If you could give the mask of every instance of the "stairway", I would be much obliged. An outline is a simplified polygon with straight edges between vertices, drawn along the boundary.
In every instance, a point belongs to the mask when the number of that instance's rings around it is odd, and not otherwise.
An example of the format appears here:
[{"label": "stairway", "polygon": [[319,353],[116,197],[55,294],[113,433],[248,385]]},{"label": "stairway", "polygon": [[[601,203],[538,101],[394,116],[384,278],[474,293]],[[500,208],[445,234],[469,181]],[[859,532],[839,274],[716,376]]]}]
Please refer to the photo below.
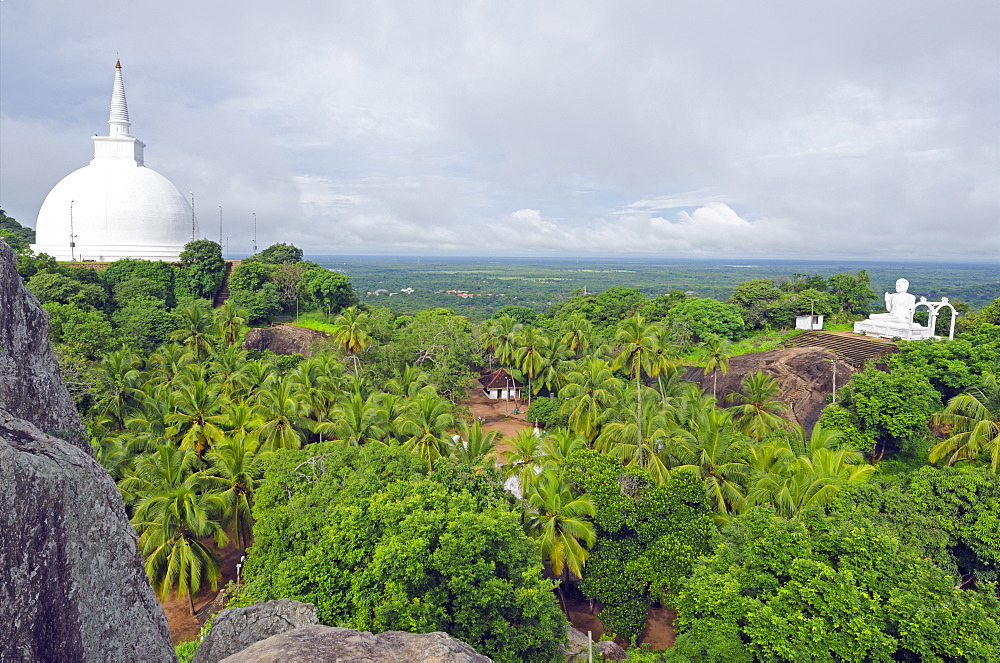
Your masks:
[{"label": "stairway", "polygon": [[829,350],[857,368],[862,369],[867,361],[873,360],[877,363],[886,355],[898,352],[898,347],[890,341],[874,340],[825,332],[810,331],[791,337],[782,343],[781,347],[821,347]]},{"label": "stairway", "polygon": [[221,284],[213,299],[213,308],[218,308],[223,305],[230,295],[228,284],[229,278],[236,267],[241,263],[239,259],[234,261],[226,261],[226,266]]}]

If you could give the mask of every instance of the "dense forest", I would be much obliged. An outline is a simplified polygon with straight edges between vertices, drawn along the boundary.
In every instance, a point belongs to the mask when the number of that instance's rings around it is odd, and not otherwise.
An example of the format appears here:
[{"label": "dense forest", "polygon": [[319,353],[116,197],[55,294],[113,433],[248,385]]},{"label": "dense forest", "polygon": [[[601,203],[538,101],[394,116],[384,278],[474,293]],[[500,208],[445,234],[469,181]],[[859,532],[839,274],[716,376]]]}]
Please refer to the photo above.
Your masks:
[{"label": "dense forest", "polygon": [[[187,597],[221,581],[218,551],[234,545],[248,554],[231,606],[284,597],[315,603],[322,623],[366,630],[445,631],[499,661],[559,661],[570,592],[595,601],[606,633],[629,647],[631,661],[1000,660],[1000,383],[1000,299],[979,308],[961,304],[956,341],[902,342],[886,364],[856,373],[810,431],[788,422],[778,383],[764,372],[747,375],[736,392],[715,395],[682,378],[688,365],[717,376],[760,335],[791,334],[795,315],[815,311],[842,325],[870,314],[877,300],[868,272],[745,279],[719,299],[674,290],[662,295],[619,286],[596,293],[570,292],[548,307],[503,303],[481,321],[435,305],[403,314],[362,302],[348,277],[303,259],[300,249],[279,243],[241,262],[229,278],[230,299],[212,308],[227,267],[218,244],[204,239],[187,245],[179,265],[122,259],[101,270],[60,263],[19,246],[19,272],[51,317],[51,339],[100,461],[119,484],[156,592]],[[505,438],[470,416],[461,403],[479,372],[499,365],[524,384],[529,418],[540,426]],[[247,328],[280,318],[326,332],[311,357],[244,350]],[[676,610],[676,645],[662,652],[638,644],[651,605]]]}]

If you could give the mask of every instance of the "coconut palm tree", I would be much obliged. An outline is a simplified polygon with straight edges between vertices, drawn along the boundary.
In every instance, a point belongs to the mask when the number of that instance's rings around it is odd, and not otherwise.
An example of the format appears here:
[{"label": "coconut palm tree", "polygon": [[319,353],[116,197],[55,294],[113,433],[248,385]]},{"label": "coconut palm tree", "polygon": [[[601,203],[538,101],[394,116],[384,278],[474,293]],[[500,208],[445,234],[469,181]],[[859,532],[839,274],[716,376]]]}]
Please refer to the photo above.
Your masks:
[{"label": "coconut palm tree", "polygon": [[944,410],[932,416],[932,421],[949,431],[949,436],[931,449],[929,458],[932,463],[947,457],[947,465],[953,465],[959,460],[974,459],[984,452],[990,455],[992,472],[997,474],[1000,467],[1000,385],[995,374],[986,372],[982,379],[982,384],[950,399]]},{"label": "coconut palm tree", "polygon": [[742,511],[745,500],[745,485],[749,472],[743,453],[745,438],[734,429],[728,412],[713,406],[702,408],[695,405],[696,410],[684,414],[682,426],[687,435],[674,437],[684,464],[676,466],[673,471],[692,471],[703,479],[710,504],[721,515]]},{"label": "coconut palm tree", "polygon": [[166,599],[171,589],[176,589],[179,597],[188,596],[190,614],[194,615],[193,597],[200,589],[203,582],[207,581],[217,590],[221,575],[218,556],[199,540],[211,536],[220,549],[227,543],[227,537],[219,519],[226,505],[218,494],[203,491],[202,476],[196,473],[190,475],[179,485],[157,491],[138,500],[131,522],[139,534],[139,547],[145,559],[145,569],[152,585],[162,599]]},{"label": "coconut palm tree", "polygon": [[582,311],[573,311],[563,322],[560,326],[561,337],[560,342],[575,358],[579,358],[590,348],[593,331],[593,325],[586,317]]},{"label": "coconut palm tree", "polygon": [[355,364],[355,372],[359,372],[359,365],[358,354],[366,349],[371,344],[370,325],[370,317],[368,313],[361,311],[356,307],[352,306],[343,310],[334,320],[333,340],[348,355],[353,356]]},{"label": "coconut palm tree", "polygon": [[540,330],[534,327],[526,327],[516,336],[513,357],[519,370],[524,374],[528,382],[528,403],[530,408],[532,392],[532,380],[540,374],[546,365],[551,343],[549,338]]},{"label": "coconut palm tree", "polygon": [[219,388],[204,381],[196,376],[189,378],[183,374],[176,380],[176,395],[174,412],[166,416],[164,421],[171,426],[166,432],[169,437],[179,440],[181,447],[193,449],[200,459],[210,445],[223,439],[224,431],[222,427],[226,421],[226,417],[221,411],[222,402],[219,397]]},{"label": "coconut palm tree", "polygon": [[715,335],[707,337],[702,344],[702,355],[706,363],[703,369],[703,374],[707,375],[710,371],[713,375],[713,396],[717,397],[717,382],[718,372],[727,373],[729,369],[729,361],[731,357],[727,348],[728,344],[724,338]]},{"label": "coconut palm tree", "polygon": [[238,346],[242,333],[247,329],[246,324],[248,316],[248,312],[235,306],[232,300],[227,300],[220,308],[215,311],[215,323],[221,342],[228,346]]},{"label": "coconut palm tree", "polygon": [[738,404],[731,408],[733,419],[740,430],[759,441],[768,431],[788,427],[789,423],[779,415],[789,411],[789,404],[777,398],[780,393],[780,386],[774,378],[759,371],[742,378],[740,391],[729,394],[726,400]]},{"label": "coconut palm tree", "polygon": [[588,443],[584,436],[565,429],[559,429],[542,437],[540,444],[546,470],[558,468],[568,456],[578,450],[588,448]]},{"label": "coconut palm tree", "polygon": [[252,514],[254,493],[262,481],[263,462],[271,452],[258,452],[258,443],[247,434],[231,435],[205,455],[210,467],[205,473],[204,484],[208,489],[218,493],[224,503],[223,516],[223,526],[227,528],[239,547],[244,550],[249,546],[254,522]]},{"label": "coconut palm tree", "polygon": [[293,382],[287,378],[278,378],[257,393],[254,415],[262,422],[253,432],[254,437],[260,444],[260,448],[265,450],[286,449],[299,449],[304,444],[306,437],[304,432],[310,428],[310,423],[304,416],[305,406]]},{"label": "coconut palm tree", "polygon": [[449,402],[431,390],[422,390],[408,405],[400,430],[406,437],[404,446],[427,462],[428,471],[432,471],[434,460],[441,456],[450,437],[448,430],[454,428],[455,421],[450,411]]},{"label": "coconut palm tree", "polygon": [[504,315],[495,319],[488,327],[487,338],[492,350],[493,355],[497,358],[501,365],[509,366],[513,364],[517,338],[523,328],[522,324],[518,322],[510,315]]},{"label": "coconut palm tree", "polygon": [[180,449],[171,444],[161,444],[153,452],[138,457],[132,467],[118,484],[126,504],[133,504],[145,497],[166,489],[174,488],[181,485],[193,474],[198,463],[197,455],[191,450]]},{"label": "coconut palm tree", "polygon": [[372,441],[383,441],[387,436],[386,431],[381,427],[377,400],[374,395],[363,396],[361,389],[353,389],[349,394],[339,400],[333,411],[329,421],[319,422],[313,430],[323,438],[337,440],[349,446],[359,446]]},{"label": "coconut palm tree", "polygon": [[610,413],[614,411],[621,388],[621,381],[615,377],[609,364],[604,359],[589,357],[577,362],[575,368],[565,375],[565,384],[558,394],[563,401],[560,412],[567,416],[570,429],[577,433],[584,435],[588,442],[593,442],[599,433],[602,425]]},{"label": "coconut palm tree", "polygon": [[514,479],[516,486],[515,494],[519,496],[526,495],[529,489],[535,482],[544,464],[544,454],[539,436],[530,429],[526,428],[504,442],[510,448],[502,454],[504,475],[508,479]]},{"label": "coconut palm tree", "polygon": [[650,363],[655,352],[656,341],[655,334],[655,325],[645,323],[641,315],[637,313],[633,316],[624,320],[620,323],[614,339],[621,345],[614,366],[625,370],[632,375],[635,381],[637,401],[636,416],[638,424],[636,428],[636,443],[640,456],[638,460],[639,466],[643,468],[643,459],[641,455],[643,445],[642,434],[642,395],[641,374],[645,369],[648,373],[650,369]]},{"label": "coconut palm tree", "polygon": [[140,372],[141,360],[138,355],[126,350],[110,352],[99,364],[102,381],[103,394],[99,402],[99,414],[97,418],[101,427],[107,430],[123,430],[126,419],[133,413],[141,398],[142,373]]},{"label": "coconut palm tree", "polygon": [[447,443],[447,455],[470,465],[478,465],[493,457],[496,452],[496,445],[502,438],[502,434],[498,431],[483,431],[480,420],[475,420],[471,423],[463,421],[459,423],[459,431],[457,441],[453,435]]},{"label": "coconut palm tree", "polygon": [[[567,483],[563,482],[557,472],[547,472],[526,494],[525,531],[539,542],[543,561],[548,563],[554,577],[563,582],[570,574],[580,578],[589,555],[588,548],[594,545],[596,538],[596,531],[589,519],[596,515],[596,505],[588,495],[576,496]],[[564,612],[566,607],[560,583],[558,587]]]},{"label": "coconut palm tree", "polygon": [[676,426],[673,421],[659,406],[654,398],[643,402],[643,416],[637,419],[631,410],[623,411],[619,419],[606,423],[595,442],[596,449],[620,461],[625,465],[635,464],[645,468],[660,486],[669,478],[670,470],[667,459],[671,458],[671,448],[674,444]]},{"label": "coconut palm tree", "polygon": [[177,308],[181,319],[181,326],[170,334],[170,339],[181,343],[190,350],[198,361],[203,361],[213,349],[216,330],[212,316],[203,306],[196,303],[191,303]]}]

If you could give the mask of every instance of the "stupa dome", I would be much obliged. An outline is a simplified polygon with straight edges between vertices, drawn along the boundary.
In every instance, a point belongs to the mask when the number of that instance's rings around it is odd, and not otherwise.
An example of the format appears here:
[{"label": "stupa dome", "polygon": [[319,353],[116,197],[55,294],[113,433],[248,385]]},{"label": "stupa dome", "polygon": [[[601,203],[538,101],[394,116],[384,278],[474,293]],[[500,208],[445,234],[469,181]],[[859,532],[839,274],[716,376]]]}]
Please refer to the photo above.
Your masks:
[{"label": "stupa dome", "polygon": [[158,173],[144,166],[143,143],[129,134],[129,123],[120,63],[116,63],[108,136],[94,136],[95,156],[90,164],[66,176],[49,192],[40,209],[36,224],[36,242],[31,248],[37,253],[46,253],[60,260],[82,259],[103,261],[129,257],[142,259],[175,261],[192,235],[192,212],[187,200],[170,181]]}]

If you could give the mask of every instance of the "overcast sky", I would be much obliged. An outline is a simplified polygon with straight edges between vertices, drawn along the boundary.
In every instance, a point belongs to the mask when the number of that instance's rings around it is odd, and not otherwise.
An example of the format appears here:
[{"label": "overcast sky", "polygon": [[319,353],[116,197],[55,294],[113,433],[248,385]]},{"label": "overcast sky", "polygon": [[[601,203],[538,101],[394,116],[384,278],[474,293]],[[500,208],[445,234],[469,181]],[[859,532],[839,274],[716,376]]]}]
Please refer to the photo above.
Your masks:
[{"label": "overcast sky", "polygon": [[116,57],[121,58],[133,134],[146,143],[146,165],[169,177],[183,193],[193,190],[203,235],[218,240],[219,205],[232,253],[250,252],[252,212],[259,220],[258,245],[289,241],[312,253],[389,253],[495,255],[646,253],[667,256],[965,259],[997,261],[1000,256],[1000,4],[995,0],[892,0],[571,2],[261,1],[0,0],[0,206],[30,227],[49,188],[92,158],[92,134],[105,134]]}]

